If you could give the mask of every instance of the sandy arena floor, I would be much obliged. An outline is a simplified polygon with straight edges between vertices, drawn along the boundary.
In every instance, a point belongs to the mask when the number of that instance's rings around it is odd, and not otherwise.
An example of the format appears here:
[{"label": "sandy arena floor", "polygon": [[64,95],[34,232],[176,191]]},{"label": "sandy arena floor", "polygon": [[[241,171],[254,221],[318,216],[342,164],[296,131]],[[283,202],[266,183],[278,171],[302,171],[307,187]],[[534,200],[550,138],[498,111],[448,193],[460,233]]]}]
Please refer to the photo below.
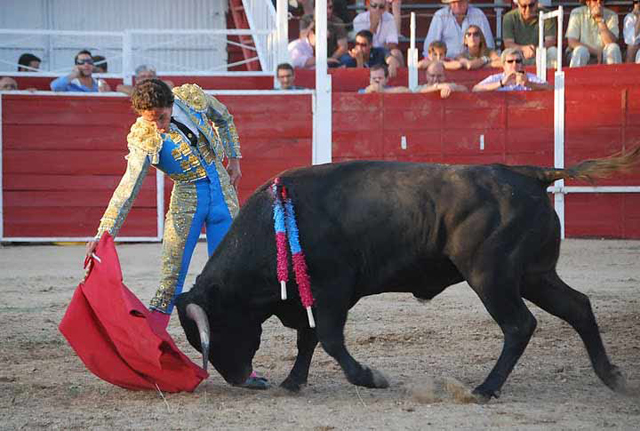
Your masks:
[{"label": "sandy arena floor", "polygon": [[[383,391],[350,386],[335,361],[318,348],[312,364],[308,386],[299,395],[290,395],[277,387],[261,392],[229,387],[216,372],[193,393],[165,394],[166,401],[156,392],[131,392],[103,382],[87,371],[56,328],[82,275],[83,246],[8,246],[0,247],[0,364],[0,429],[197,429],[331,430],[518,429],[608,429],[637,430],[640,426],[640,397],[624,397],[613,393],[596,378],[578,335],[568,325],[529,304],[538,321],[538,331],[503,389],[501,398],[486,405],[466,404],[437,387],[442,380],[454,379],[471,388],[483,381],[501,350],[502,334],[466,284],[456,285],[429,303],[419,303],[411,295],[389,294],[364,299],[352,310],[346,331],[347,344],[355,358],[385,373],[392,385]],[[610,357],[625,372],[632,387],[640,388],[640,241],[567,240],[563,244],[559,272],[567,283],[590,296]],[[285,378],[295,358],[295,334],[273,319],[265,323],[261,348],[253,364],[277,384]],[[146,303],[157,287],[160,245],[156,244],[118,245],[126,284]],[[175,315],[168,329],[181,348],[198,363],[197,353],[187,343]],[[205,245],[199,245],[186,286],[190,286],[205,262]]]}]

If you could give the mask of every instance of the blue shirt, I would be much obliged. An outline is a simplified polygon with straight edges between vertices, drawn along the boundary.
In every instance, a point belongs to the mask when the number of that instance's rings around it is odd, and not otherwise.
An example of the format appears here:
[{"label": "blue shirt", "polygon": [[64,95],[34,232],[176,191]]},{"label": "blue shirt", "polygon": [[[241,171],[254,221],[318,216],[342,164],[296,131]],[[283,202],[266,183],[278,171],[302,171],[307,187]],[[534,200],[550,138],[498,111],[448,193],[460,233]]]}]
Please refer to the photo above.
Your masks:
[{"label": "blue shirt", "polygon": [[51,82],[50,86],[53,91],[60,92],[98,92],[98,84],[97,80],[92,78],[92,82],[93,86],[89,88],[81,84],[78,78],[76,78],[70,81],[67,76],[62,76]]},{"label": "blue shirt", "polygon": [[[365,67],[371,67],[378,64],[384,64],[387,56],[387,51],[383,48],[371,48],[370,54],[369,58],[365,64]],[[341,65],[348,67],[357,67],[356,59],[348,54],[344,54],[339,60]]]}]

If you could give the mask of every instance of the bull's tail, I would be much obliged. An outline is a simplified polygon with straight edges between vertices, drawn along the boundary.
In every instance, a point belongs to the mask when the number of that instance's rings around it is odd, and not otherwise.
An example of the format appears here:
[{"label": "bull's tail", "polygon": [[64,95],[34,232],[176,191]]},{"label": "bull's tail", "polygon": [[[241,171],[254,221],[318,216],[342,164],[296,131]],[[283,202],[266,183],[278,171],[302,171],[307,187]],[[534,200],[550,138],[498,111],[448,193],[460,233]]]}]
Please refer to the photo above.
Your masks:
[{"label": "bull's tail", "polygon": [[515,171],[528,176],[536,178],[543,183],[549,185],[553,182],[560,179],[571,179],[584,180],[593,183],[596,179],[603,178],[607,178],[616,173],[623,173],[631,171],[632,168],[640,164],[640,145],[633,149],[625,152],[624,150],[605,158],[586,160],[565,169],[545,168],[539,168],[528,166],[516,166],[510,167]]}]

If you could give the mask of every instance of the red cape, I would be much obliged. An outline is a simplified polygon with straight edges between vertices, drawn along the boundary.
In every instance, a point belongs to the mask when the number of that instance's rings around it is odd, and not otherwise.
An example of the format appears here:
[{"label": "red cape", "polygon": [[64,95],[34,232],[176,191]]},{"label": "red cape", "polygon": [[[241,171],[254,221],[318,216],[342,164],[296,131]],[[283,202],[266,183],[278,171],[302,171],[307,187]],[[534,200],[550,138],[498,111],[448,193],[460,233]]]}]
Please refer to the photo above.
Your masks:
[{"label": "red cape", "polygon": [[92,268],[85,280],[79,284],[60,324],[59,329],[88,369],[98,377],[113,384],[129,389],[137,390],[158,388],[167,392],[193,391],[200,382],[208,377],[208,373],[194,363],[180,351],[165,329],[148,319],[150,312],[122,282],[122,273],[114,243],[110,235],[104,234],[97,247],[95,253],[100,260],[94,259]]}]

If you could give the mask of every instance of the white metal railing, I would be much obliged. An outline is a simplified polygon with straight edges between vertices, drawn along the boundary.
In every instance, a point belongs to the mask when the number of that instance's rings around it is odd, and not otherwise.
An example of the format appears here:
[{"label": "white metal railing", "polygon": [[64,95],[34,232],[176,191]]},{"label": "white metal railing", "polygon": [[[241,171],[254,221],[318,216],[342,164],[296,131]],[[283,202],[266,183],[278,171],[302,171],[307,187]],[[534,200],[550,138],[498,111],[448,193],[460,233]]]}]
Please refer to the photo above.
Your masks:
[{"label": "white metal railing", "polygon": [[260,29],[266,32],[265,34],[254,34],[254,41],[258,57],[263,71],[270,71],[275,70],[276,64],[276,18],[276,11],[271,1],[261,0],[242,0],[244,9],[250,28],[255,29]]},{"label": "white metal railing", "polygon": [[[138,65],[149,64],[155,67],[157,72],[162,75],[222,75],[238,73],[226,71],[229,67],[260,60],[263,72],[253,72],[252,74],[271,75],[275,69],[272,45],[275,38],[275,13],[272,5],[268,3],[271,8],[271,12],[268,17],[252,24],[252,29],[186,30],[128,30],[120,32],[99,32],[77,31],[0,29],[0,73],[9,75],[17,71],[17,59],[22,52],[31,52],[43,59],[40,72],[22,72],[39,76],[56,76],[69,72],[73,66],[73,58],[80,49],[89,49],[92,53],[105,56],[109,65],[109,76],[123,76],[127,82]],[[226,47],[229,42],[256,51],[256,57],[228,64]],[[257,41],[256,48],[226,40],[229,35],[242,35],[251,36]]]}]

